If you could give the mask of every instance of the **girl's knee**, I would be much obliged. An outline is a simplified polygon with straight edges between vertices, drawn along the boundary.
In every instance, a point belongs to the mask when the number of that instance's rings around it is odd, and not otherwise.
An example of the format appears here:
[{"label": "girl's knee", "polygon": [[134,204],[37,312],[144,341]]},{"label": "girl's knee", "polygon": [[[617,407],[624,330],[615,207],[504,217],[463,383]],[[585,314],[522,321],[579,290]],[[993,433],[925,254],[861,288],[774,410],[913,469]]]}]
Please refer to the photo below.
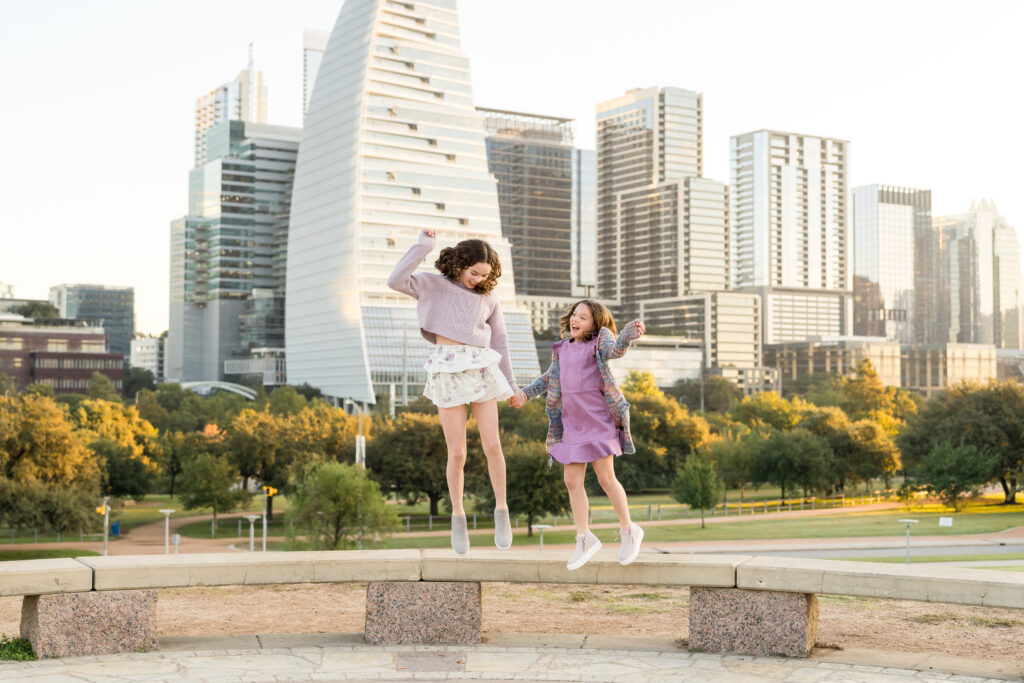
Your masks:
[{"label": "girl's knee", "polygon": [[481,444],[485,454],[488,457],[501,456],[502,454],[500,439],[491,439],[485,440],[481,439]]},{"label": "girl's knee", "polygon": [[598,482],[601,487],[606,490],[617,485],[618,483],[614,470],[609,469],[598,472],[597,475]]},{"label": "girl's knee", "polygon": [[448,462],[459,466],[463,466],[467,459],[467,453],[465,449],[449,449],[448,454]]}]

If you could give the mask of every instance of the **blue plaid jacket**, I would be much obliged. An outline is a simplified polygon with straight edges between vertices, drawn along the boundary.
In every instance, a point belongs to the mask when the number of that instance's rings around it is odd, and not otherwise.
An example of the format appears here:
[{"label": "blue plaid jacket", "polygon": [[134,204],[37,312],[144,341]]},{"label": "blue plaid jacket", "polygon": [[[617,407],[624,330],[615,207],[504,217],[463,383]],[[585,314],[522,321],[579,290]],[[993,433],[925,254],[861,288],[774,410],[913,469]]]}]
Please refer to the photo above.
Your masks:
[{"label": "blue plaid jacket", "polygon": [[[606,361],[624,356],[632,341],[640,337],[635,322],[629,322],[617,338],[609,328],[601,328],[595,350],[595,356],[602,379],[605,402],[619,432],[619,438],[624,454],[635,454],[635,447],[632,441],[629,426],[629,405],[618,386]],[[553,445],[561,441],[563,433],[559,359],[560,348],[567,340],[554,342],[551,365],[548,370],[523,390],[529,400],[547,392],[546,410],[549,420],[549,428],[546,440],[546,447],[549,453]]]}]

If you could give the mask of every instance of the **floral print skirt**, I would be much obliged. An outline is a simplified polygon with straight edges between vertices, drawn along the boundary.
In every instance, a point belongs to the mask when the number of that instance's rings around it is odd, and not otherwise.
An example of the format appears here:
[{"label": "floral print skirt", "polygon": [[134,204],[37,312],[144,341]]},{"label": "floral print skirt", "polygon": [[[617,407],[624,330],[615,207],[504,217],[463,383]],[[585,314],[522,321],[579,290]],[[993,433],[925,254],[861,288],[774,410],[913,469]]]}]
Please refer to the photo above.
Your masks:
[{"label": "floral print skirt", "polygon": [[514,394],[507,380],[499,368],[500,355],[493,349],[469,345],[446,345],[435,345],[424,367],[427,373],[427,379],[423,394],[439,407],[449,407],[484,402],[492,399],[505,400]]}]

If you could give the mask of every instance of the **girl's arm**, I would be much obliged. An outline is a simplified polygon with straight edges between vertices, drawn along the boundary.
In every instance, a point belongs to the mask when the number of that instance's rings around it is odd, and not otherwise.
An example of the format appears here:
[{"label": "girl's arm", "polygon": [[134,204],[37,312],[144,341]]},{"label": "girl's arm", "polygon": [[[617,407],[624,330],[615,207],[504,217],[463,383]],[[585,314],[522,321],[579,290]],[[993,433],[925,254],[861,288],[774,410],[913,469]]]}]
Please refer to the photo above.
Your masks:
[{"label": "girl's arm", "polygon": [[422,230],[419,235],[418,242],[410,248],[400,260],[387,280],[387,285],[394,290],[407,294],[418,299],[422,290],[423,276],[415,274],[416,269],[433,248],[436,242],[434,231]]},{"label": "girl's arm", "polygon": [[[551,369],[551,366],[547,371],[522,390],[528,400],[536,397],[546,392],[548,388]],[[552,360],[552,368],[554,362]]]},{"label": "girl's arm", "polygon": [[603,328],[599,334],[598,351],[606,361],[624,356],[632,341],[640,337],[644,332],[644,327],[642,321],[636,320],[627,324],[616,339],[608,328]]},{"label": "girl's arm", "polygon": [[508,381],[514,394],[518,391],[511,365],[509,349],[504,319],[500,304],[495,297],[493,310],[486,322],[491,331],[490,347],[502,356],[498,366]]}]

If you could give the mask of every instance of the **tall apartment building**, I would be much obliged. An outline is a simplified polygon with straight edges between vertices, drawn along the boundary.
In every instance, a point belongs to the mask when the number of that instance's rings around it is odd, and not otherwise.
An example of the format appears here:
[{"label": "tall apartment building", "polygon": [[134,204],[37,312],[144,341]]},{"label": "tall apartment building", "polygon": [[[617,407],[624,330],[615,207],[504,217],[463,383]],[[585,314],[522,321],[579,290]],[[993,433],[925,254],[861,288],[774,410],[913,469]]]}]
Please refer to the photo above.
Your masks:
[{"label": "tall apartment building", "polygon": [[207,162],[190,171],[189,214],[171,223],[170,322],[166,344],[166,374],[169,379],[186,381],[223,379],[225,360],[248,357],[253,349],[283,346],[284,279],[291,187],[301,129],[229,120],[211,127],[206,134]]},{"label": "tall apartment building", "polygon": [[936,242],[932,228],[930,191],[876,184],[856,187],[852,192],[851,221],[853,228],[854,256],[853,260],[854,312],[853,333],[858,336],[882,337],[903,343],[934,343],[940,293]]},{"label": "tall apartment building", "polygon": [[[516,306],[513,259],[508,241],[502,236],[495,179],[488,171],[483,120],[474,107],[468,60],[461,52],[457,9],[449,2],[382,3],[377,0],[346,0],[328,41],[304,124],[296,171],[289,230],[285,319],[289,383],[312,384],[328,395],[372,403],[394,383],[399,393],[414,397],[426,379],[422,366],[431,347],[420,335],[413,299],[388,289],[386,278],[423,228],[436,229],[440,248],[472,237],[486,240],[497,250],[504,273],[492,295],[501,300],[509,339],[513,369],[520,383],[540,373],[526,312]],[[429,269],[437,251],[424,264]]]},{"label": "tall apartment building", "polygon": [[573,132],[571,119],[560,118],[476,107],[484,119],[488,170],[496,179],[502,234],[511,244],[516,293],[520,295],[567,297],[572,293]]},{"label": "tall apartment building", "polygon": [[765,130],[734,136],[730,139],[731,195],[731,281],[734,288],[758,293],[764,300],[765,344],[798,341],[812,336],[848,334],[852,328],[852,309],[848,205],[849,142],[843,140]]},{"label": "tall apartment building", "polygon": [[130,342],[134,335],[134,288],[91,284],[61,284],[49,288],[49,302],[57,308],[61,318],[91,321],[106,331],[109,352],[128,356],[130,349]]},{"label": "tall apartment building", "polygon": [[586,297],[596,293],[597,279],[596,269],[597,249],[597,214],[596,159],[594,150],[584,149],[573,149],[572,156],[572,244],[573,263],[572,285],[574,297]]},{"label": "tall apartment building", "polygon": [[207,162],[206,137],[207,130],[216,124],[232,120],[238,120],[265,124],[268,120],[268,88],[263,83],[262,72],[256,69],[256,47],[251,42],[248,49],[248,66],[240,72],[234,80],[227,82],[198,97],[195,107],[194,146],[194,165],[197,167]]},{"label": "tall apartment building", "polygon": [[147,336],[145,337],[138,337],[131,340],[129,366],[148,370],[152,373],[157,383],[164,382],[164,348],[166,337],[157,337]]},{"label": "tall apartment building", "polygon": [[938,343],[994,344],[996,348],[1021,348],[1024,343],[1022,335],[1020,249],[1017,233],[999,213],[992,201],[972,202],[970,210],[964,214],[935,217],[933,223],[940,244],[942,281],[945,288],[943,295],[943,321],[949,326],[940,332]]},{"label": "tall apartment building", "polygon": [[304,29],[303,36],[303,119],[308,109],[310,100],[329,35],[327,32],[310,29]]}]

